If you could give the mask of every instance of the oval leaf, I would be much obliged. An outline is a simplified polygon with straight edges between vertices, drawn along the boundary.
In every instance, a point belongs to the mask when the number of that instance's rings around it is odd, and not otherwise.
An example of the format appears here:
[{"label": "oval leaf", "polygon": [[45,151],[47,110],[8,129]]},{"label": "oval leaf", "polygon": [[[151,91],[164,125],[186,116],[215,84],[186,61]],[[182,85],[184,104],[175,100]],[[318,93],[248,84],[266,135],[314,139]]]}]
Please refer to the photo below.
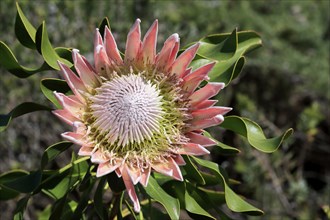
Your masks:
[{"label": "oval leaf", "polygon": [[36,49],[35,42],[36,29],[33,26],[27,19],[19,6],[18,2],[16,2],[17,12],[15,23],[15,33],[18,40],[19,40],[22,45],[31,49]]},{"label": "oval leaf", "polygon": [[205,160],[195,157],[193,157],[196,162],[202,166],[203,166],[208,168],[216,174],[222,182],[223,188],[224,186],[225,197],[226,203],[229,209],[235,212],[245,212],[246,214],[253,215],[262,215],[263,211],[253,206],[244,200],[233,191],[232,190],[228,185],[226,175],[222,169],[220,169],[219,165],[213,162]]},{"label": "oval leaf", "polygon": [[26,78],[38,72],[39,72],[52,69],[45,63],[40,66],[41,67],[31,68],[25,67],[19,64],[15,56],[8,46],[4,43],[5,42],[0,41],[0,65],[2,66],[15,76],[21,78]]},{"label": "oval leaf", "polygon": [[43,170],[48,163],[53,160],[61,153],[69,148],[73,143],[65,141],[57,143],[53,145],[52,145],[46,149],[42,156],[41,163],[41,169]]},{"label": "oval leaf", "polygon": [[24,176],[19,177],[10,181],[8,181],[2,184],[8,188],[15,190],[21,193],[30,193],[34,191],[39,185],[41,181],[41,171],[35,171],[37,172],[32,172]]},{"label": "oval leaf", "polygon": [[185,209],[189,212],[194,214],[199,215],[206,217],[210,219],[216,219],[212,216],[198,204],[198,202],[187,192],[189,191],[185,191]]},{"label": "oval leaf", "polygon": [[28,113],[35,112],[33,111],[47,110],[47,111],[51,110],[50,108],[36,103],[29,102],[25,102],[17,106],[11,111],[7,114],[3,115],[1,113],[0,118],[0,132],[1,132],[7,128],[9,124],[12,119]]},{"label": "oval leaf", "polygon": [[60,61],[70,67],[72,67],[73,64],[67,60],[60,57],[52,46],[49,40],[47,31],[46,30],[46,25],[44,21],[39,27],[36,34],[36,43],[38,51],[40,52],[44,59],[47,64],[52,68],[56,70],[60,70],[59,65],[58,67],[57,61]]},{"label": "oval leaf", "polygon": [[95,210],[98,215],[102,220],[107,219],[108,213],[108,211],[104,205],[103,200],[104,190],[105,184],[106,186],[107,181],[106,177],[102,177],[100,180],[94,195],[94,206]]},{"label": "oval leaf", "polygon": [[207,137],[211,139],[216,142],[216,146],[220,147],[217,149],[221,152],[220,153],[227,155],[231,155],[239,153],[240,151],[239,149],[235,148],[220,142],[211,136],[211,134],[206,131],[203,131],[203,134]]},{"label": "oval leaf", "polygon": [[48,99],[57,107],[55,108],[61,109],[62,107],[57,100],[54,95],[54,91],[60,92],[64,94],[66,94],[70,92],[71,90],[69,86],[67,84],[65,80],[63,80],[52,78],[47,78],[40,81],[40,87],[43,93],[46,97]]},{"label": "oval leaf", "polygon": [[248,140],[249,144],[260,151],[267,153],[271,153],[277,150],[284,140],[288,138],[292,133],[294,129],[289,129],[284,133],[280,136],[272,138],[267,139],[264,134],[260,126],[255,122],[249,119],[241,117],[235,116],[227,116],[224,121],[220,126],[227,129],[239,134],[243,136]]},{"label": "oval leaf", "polygon": [[195,164],[192,163],[190,158],[189,157],[184,155],[185,156],[183,156],[186,163],[186,165],[184,165],[184,168],[186,172],[186,178],[195,182],[199,184],[204,185],[205,183],[205,179],[204,181],[203,177],[199,171]]},{"label": "oval leaf", "polygon": [[146,193],[152,198],[156,200],[158,202],[162,204],[168,213],[170,217],[170,218],[175,220],[179,219],[180,209],[180,204],[178,200],[169,195],[160,187],[155,179],[151,176],[150,176],[148,185],[145,188]]},{"label": "oval leaf", "polygon": [[261,46],[261,41],[260,36],[255,33],[256,32],[248,31],[236,32],[236,29],[230,34],[220,34],[210,35],[200,40],[201,44],[196,56],[194,60],[190,65],[195,69],[210,62],[217,61],[216,65],[209,74],[210,81],[222,81],[227,85],[234,79],[239,75],[245,62],[243,55]]}]

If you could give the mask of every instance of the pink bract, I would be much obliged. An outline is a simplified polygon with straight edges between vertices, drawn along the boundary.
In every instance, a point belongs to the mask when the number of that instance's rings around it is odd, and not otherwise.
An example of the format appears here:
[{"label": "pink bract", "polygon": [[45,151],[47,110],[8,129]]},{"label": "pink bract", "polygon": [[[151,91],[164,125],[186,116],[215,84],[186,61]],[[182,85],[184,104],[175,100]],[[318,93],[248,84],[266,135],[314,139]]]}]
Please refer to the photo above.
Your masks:
[{"label": "pink bract", "polygon": [[162,49],[157,53],[156,46],[158,27],[158,20],[154,22],[141,42],[140,20],[137,19],[128,34],[124,59],[120,54],[111,31],[106,26],[103,39],[97,29],[95,34],[94,47],[94,67],[75,48],[72,52],[76,74],[66,65],[58,62],[63,75],[74,95],[66,95],[55,92],[56,97],[63,108],[52,112],[66,123],[73,127],[73,131],[62,133],[64,138],[80,146],[79,155],[91,157],[91,162],[99,165],[95,176],[100,177],[113,172],[123,179],[129,196],[133,202],[135,211],[140,212],[140,206],[134,186],[138,183],[147,186],[151,171],[155,171],[181,181],[183,180],[179,166],[186,163],[181,155],[202,155],[210,153],[205,147],[216,144],[213,140],[203,135],[203,129],[220,124],[224,120],[223,115],[229,112],[232,108],[215,106],[217,100],[208,100],[225,87],[224,83],[207,83],[204,87],[198,88],[201,82],[208,79],[208,74],[212,69],[215,63],[209,63],[195,70],[190,69],[189,65],[197,53],[199,43],[193,45],[177,56],[179,49],[179,39],[178,34],[173,34],[166,40]]}]

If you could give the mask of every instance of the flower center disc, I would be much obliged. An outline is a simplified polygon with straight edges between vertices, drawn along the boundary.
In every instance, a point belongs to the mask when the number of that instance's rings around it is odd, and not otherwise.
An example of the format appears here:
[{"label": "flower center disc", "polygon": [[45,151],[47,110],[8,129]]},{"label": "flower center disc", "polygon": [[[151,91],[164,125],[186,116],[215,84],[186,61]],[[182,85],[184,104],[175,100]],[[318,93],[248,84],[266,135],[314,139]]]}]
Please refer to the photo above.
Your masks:
[{"label": "flower center disc", "polygon": [[124,146],[135,143],[140,143],[145,140],[150,140],[153,136],[153,134],[159,132],[159,121],[163,115],[161,97],[157,88],[148,81],[144,79],[139,75],[129,74],[131,75],[117,77],[105,83],[100,87],[96,89],[97,93],[91,99],[92,103],[91,106],[92,114],[95,119],[92,127],[98,130],[103,140],[106,140],[110,145],[114,144]]}]

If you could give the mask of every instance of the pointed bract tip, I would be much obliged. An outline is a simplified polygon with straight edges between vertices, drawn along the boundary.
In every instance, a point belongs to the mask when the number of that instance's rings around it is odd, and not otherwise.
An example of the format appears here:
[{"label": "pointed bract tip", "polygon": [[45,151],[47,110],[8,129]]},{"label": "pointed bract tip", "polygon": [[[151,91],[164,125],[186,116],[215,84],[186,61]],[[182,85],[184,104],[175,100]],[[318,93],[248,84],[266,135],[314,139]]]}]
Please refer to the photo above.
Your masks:
[{"label": "pointed bract tip", "polygon": [[103,47],[102,45],[98,45],[95,49],[95,50],[97,54],[101,52],[100,51],[104,48]]},{"label": "pointed bract tip", "polygon": [[152,25],[153,26],[157,25],[158,27],[158,19],[155,19]]},{"label": "pointed bract tip", "polygon": [[73,50],[72,48],[72,52],[75,53],[79,53],[80,51],[79,50],[74,48]]},{"label": "pointed bract tip", "polygon": [[224,120],[224,119],[223,115],[219,114],[220,115],[216,115],[215,118],[216,119],[218,120],[216,121],[223,122]]},{"label": "pointed bract tip", "polygon": [[59,93],[55,91],[53,93],[59,102],[63,102],[63,96],[62,95],[64,94],[60,93]]},{"label": "pointed bract tip", "polygon": [[202,43],[198,42],[196,43],[190,47],[196,50],[200,47],[201,44]]},{"label": "pointed bract tip", "polygon": [[214,86],[219,89],[223,89],[225,87],[225,83],[219,82],[210,82],[212,83],[208,83]]},{"label": "pointed bract tip", "polygon": [[177,33],[175,33],[171,35],[176,39],[174,40],[178,41],[180,40],[179,34]]},{"label": "pointed bract tip", "polygon": [[61,66],[66,64],[63,63],[59,60],[57,60],[57,64],[61,67]]},{"label": "pointed bract tip", "polygon": [[219,83],[219,86],[222,90],[224,88],[226,84],[224,83]]}]

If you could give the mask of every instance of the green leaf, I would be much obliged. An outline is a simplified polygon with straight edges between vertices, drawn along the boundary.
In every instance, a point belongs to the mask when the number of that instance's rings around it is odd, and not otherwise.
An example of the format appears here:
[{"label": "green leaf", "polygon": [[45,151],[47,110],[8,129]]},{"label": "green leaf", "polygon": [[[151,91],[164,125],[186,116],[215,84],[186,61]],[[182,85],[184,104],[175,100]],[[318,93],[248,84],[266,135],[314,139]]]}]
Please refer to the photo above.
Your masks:
[{"label": "green leaf", "polygon": [[27,196],[23,198],[18,201],[14,212],[14,218],[12,219],[17,220],[23,220],[23,215],[26,208],[28,202],[30,198],[30,196]]},{"label": "green leaf", "polygon": [[109,186],[113,192],[119,193],[125,190],[126,188],[122,179],[123,178],[118,178],[118,177],[115,172],[111,172],[110,174],[106,175],[107,177],[107,181]]},{"label": "green leaf", "polygon": [[9,182],[21,177],[25,176],[29,174],[30,173],[24,170],[12,170],[7,172],[6,172],[0,175],[0,184],[2,184],[6,182]]},{"label": "green leaf", "polygon": [[[48,65],[48,64],[44,62],[41,66],[30,68],[32,67],[27,67],[20,65],[17,59],[11,50],[4,42],[0,41],[0,65],[4,67],[7,70],[14,75],[19,78],[26,78],[31,76],[35,74],[36,73],[49,70],[53,70],[53,68]],[[57,47],[59,48],[55,48],[55,52],[61,57],[72,62],[71,50],[61,47]]]},{"label": "green leaf", "polygon": [[37,213],[37,219],[40,220],[49,220],[50,218],[51,213],[51,209],[53,205],[50,205],[50,204],[45,207],[47,208],[45,208],[40,212]]},{"label": "green leaf", "polygon": [[195,186],[190,183],[186,183],[187,185],[187,189],[190,193],[191,196],[197,201],[200,206],[207,210],[213,209],[217,212],[220,217],[220,219],[227,219],[225,220],[231,219],[227,216],[226,216],[220,208],[221,205],[225,203],[225,196],[224,192],[215,191]]},{"label": "green leaf", "polygon": [[53,160],[61,153],[69,148],[73,143],[65,141],[64,141],[52,145],[47,148],[44,152],[41,159],[41,169],[43,170],[48,163]]},{"label": "green leaf", "polygon": [[[225,203],[225,193],[221,191],[216,191],[208,189],[207,189],[200,187],[195,187],[192,191],[191,189],[191,194],[193,197],[194,193],[198,193],[202,198],[207,198],[209,202],[210,201],[213,203],[211,204],[217,205]],[[210,203],[205,203],[208,204]]]},{"label": "green leaf", "polygon": [[214,186],[218,184],[221,184],[222,183],[218,177],[214,175],[212,175],[208,173],[201,171],[200,172],[201,174],[206,183],[205,182],[205,186]]},{"label": "green leaf", "polygon": [[7,114],[6,115],[0,114],[0,132],[4,131],[7,128],[9,124],[12,119],[28,113],[35,112],[33,111],[47,110],[47,111],[51,110],[50,108],[42,105],[30,102],[26,102],[17,106]]},{"label": "green leaf", "polygon": [[0,184],[0,201],[9,200],[14,198],[18,196],[20,193],[15,190],[9,188]]},{"label": "green leaf", "polygon": [[208,59],[223,60],[227,60],[234,56],[235,53],[237,48],[237,30],[235,29],[225,40],[221,42],[216,44],[207,42],[207,39],[201,40],[200,42],[200,46],[198,52],[199,55],[203,57]]},{"label": "green leaf", "polygon": [[88,205],[89,198],[91,191],[93,188],[93,184],[92,184],[84,191],[79,200],[78,205],[75,210],[73,214],[72,219],[83,219],[84,213]]},{"label": "green leaf", "polygon": [[100,22],[99,27],[99,32],[100,32],[102,37],[104,38],[105,25],[106,26],[110,29],[110,23],[107,17],[106,17]]},{"label": "green leaf", "polygon": [[171,219],[175,219],[175,220],[179,219],[180,209],[180,204],[178,200],[169,195],[160,187],[155,179],[151,176],[150,176],[148,185],[145,188],[146,193],[152,198],[156,200],[158,202],[162,204],[168,213]]},{"label": "green leaf", "polygon": [[264,134],[260,126],[255,122],[249,119],[243,117],[233,116],[226,116],[224,122],[220,126],[241,135],[246,138],[249,144],[260,151],[267,153],[271,153],[277,150],[284,140],[288,138],[292,133],[294,129],[289,129],[281,135],[277,137],[267,139]]},{"label": "green leaf", "polygon": [[59,65],[58,67],[57,61],[60,61],[65,64],[69,67],[71,68],[73,66],[72,63],[67,60],[60,57],[52,46],[49,40],[47,31],[46,30],[46,25],[44,21],[39,27],[36,34],[36,43],[38,51],[40,52],[44,59],[47,64],[52,68],[56,70],[60,70]]},{"label": "green leaf", "polygon": [[100,218],[102,220],[104,220],[108,218],[108,214],[107,210],[104,205],[103,200],[103,194],[104,188],[106,184],[107,180],[106,177],[102,177],[100,180],[94,195],[94,207],[96,212]]},{"label": "green leaf", "polygon": [[64,220],[71,220],[73,219],[72,215],[73,217],[74,210],[76,210],[78,206],[78,203],[75,201],[70,201],[65,205],[61,218],[61,220],[63,219]]},{"label": "green leaf", "polygon": [[0,200],[7,200],[12,199],[19,195],[21,193],[13,189],[7,187],[3,185],[4,183],[13,181],[14,180],[27,175],[30,174],[26,171],[22,170],[11,170],[11,171],[4,173],[0,175]]},{"label": "green leaf", "polygon": [[243,55],[261,46],[261,41],[260,36],[255,33],[256,32],[248,31],[236,32],[236,29],[230,34],[220,34],[210,35],[200,40],[201,44],[196,56],[194,60],[191,65],[194,69],[211,62],[216,61],[215,67],[212,70],[208,75],[210,77],[210,81],[224,82],[227,85],[234,79],[238,76],[242,69],[245,63],[245,59]]},{"label": "green leaf", "polygon": [[63,197],[74,188],[81,182],[89,167],[86,161],[90,157],[84,157],[77,160],[73,157],[71,163],[64,167],[59,170],[46,179],[42,181],[40,188],[44,193],[50,197],[55,199],[59,199]]},{"label": "green leaf", "polygon": [[191,196],[187,190],[185,192],[185,208],[188,212],[193,213],[197,215],[203,216],[208,218],[211,219],[215,219],[214,217],[210,215],[207,211],[202,208],[195,199]]},{"label": "green leaf", "polygon": [[53,68],[49,67],[46,63],[44,63],[39,67],[34,68],[30,68],[22,66],[19,64],[17,59],[13,53],[10,49],[4,42],[0,41],[0,65],[2,66],[14,75],[20,78],[26,78],[38,72],[44,71],[46,70],[50,70]]},{"label": "green leaf", "polygon": [[50,214],[49,220],[52,220],[61,219],[64,208],[67,203],[67,196],[65,196],[61,198],[56,201],[53,205],[51,209],[51,213]]},{"label": "green leaf", "polygon": [[211,134],[206,131],[203,131],[203,134],[207,137],[211,139],[216,142],[216,146],[220,147],[217,149],[221,152],[220,153],[227,155],[231,155],[239,153],[240,151],[239,149],[235,148],[220,142],[211,136]]},{"label": "green leaf", "polygon": [[190,180],[192,180],[197,183],[203,185],[205,184],[205,179],[204,181],[203,177],[199,171],[195,164],[192,163],[190,157],[186,156],[183,156],[186,163],[186,166],[185,164],[184,168],[186,171],[186,177]]},{"label": "green leaf", "polygon": [[[239,75],[245,63],[245,58],[242,56],[236,60],[226,69],[224,69],[224,63],[219,62],[215,64],[214,68],[212,69],[208,75],[210,77],[210,81],[224,82],[227,85]],[[220,75],[218,74],[221,73]]]},{"label": "green leaf", "polygon": [[31,49],[36,49],[35,42],[36,29],[33,26],[27,19],[19,6],[18,2],[16,2],[17,12],[15,23],[15,33],[18,40],[19,40],[22,45]]},{"label": "green leaf", "polygon": [[43,93],[46,97],[48,99],[59,109],[62,108],[58,101],[54,95],[54,91],[59,92],[64,94],[68,94],[71,93],[71,90],[66,81],[58,79],[52,78],[45,78],[47,79],[42,79],[40,83],[40,87]]},{"label": "green leaf", "polygon": [[248,203],[236,194],[228,185],[228,180],[225,173],[224,172],[219,166],[219,165],[213,162],[205,160],[195,157],[192,158],[200,165],[208,168],[215,173],[222,182],[223,188],[224,186],[225,197],[226,203],[229,209],[235,212],[243,212],[250,215],[262,215],[263,213],[264,212]]},{"label": "green leaf", "polygon": [[[66,220],[71,220],[75,209],[76,209],[78,205],[77,202],[71,200],[71,201],[66,197],[64,197],[56,201],[54,205],[52,205],[51,210],[50,217],[43,220],[59,220],[57,219]],[[41,220],[40,218],[39,220]]]},{"label": "green leaf", "polygon": [[36,171],[34,172],[30,172],[29,174],[22,176],[19,177],[9,181],[4,182],[3,184],[4,186],[13,190],[15,190],[21,193],[30,193],[34,191],[39,185],[41,181],[41,171]]},{"label": "green leaf", "polygon": [[153,207],[149,204],[143,205],[145,204],[141,204],[141,209],[143,212],[146,218],[144,219],[148,219],[152,220],[154,219],[165,220],[169,219],[169,217],[165,211],[163,211],[157,208]]},{"label": "green leaf", "polygon": [[[153,176],[157,181],[159,185],[162,185],[169,181],[173,180],[173,178],[166,175],[159,173],[155,172],[154,171]],[[182,171],[181,169],[182,175],[185,175],[185,170],[183,169]]]},{"label": "green leaf", "polygon": [[73,64],[72,52],[72,48],[59,47],[55,47],[57,48],[54,48],[56,53],[58,54],[58,56],[68,61]]},{"label": "green leaf", "polygon": [[92,184],[94,184],[96,179],[93,176],[92,178],[91,171],[95,167],[92,163],[88,163],[88,167],[89,166],[83,178],[82,179],[78,188],[79,191],[82,192],[88,189],[88,187]]}]

